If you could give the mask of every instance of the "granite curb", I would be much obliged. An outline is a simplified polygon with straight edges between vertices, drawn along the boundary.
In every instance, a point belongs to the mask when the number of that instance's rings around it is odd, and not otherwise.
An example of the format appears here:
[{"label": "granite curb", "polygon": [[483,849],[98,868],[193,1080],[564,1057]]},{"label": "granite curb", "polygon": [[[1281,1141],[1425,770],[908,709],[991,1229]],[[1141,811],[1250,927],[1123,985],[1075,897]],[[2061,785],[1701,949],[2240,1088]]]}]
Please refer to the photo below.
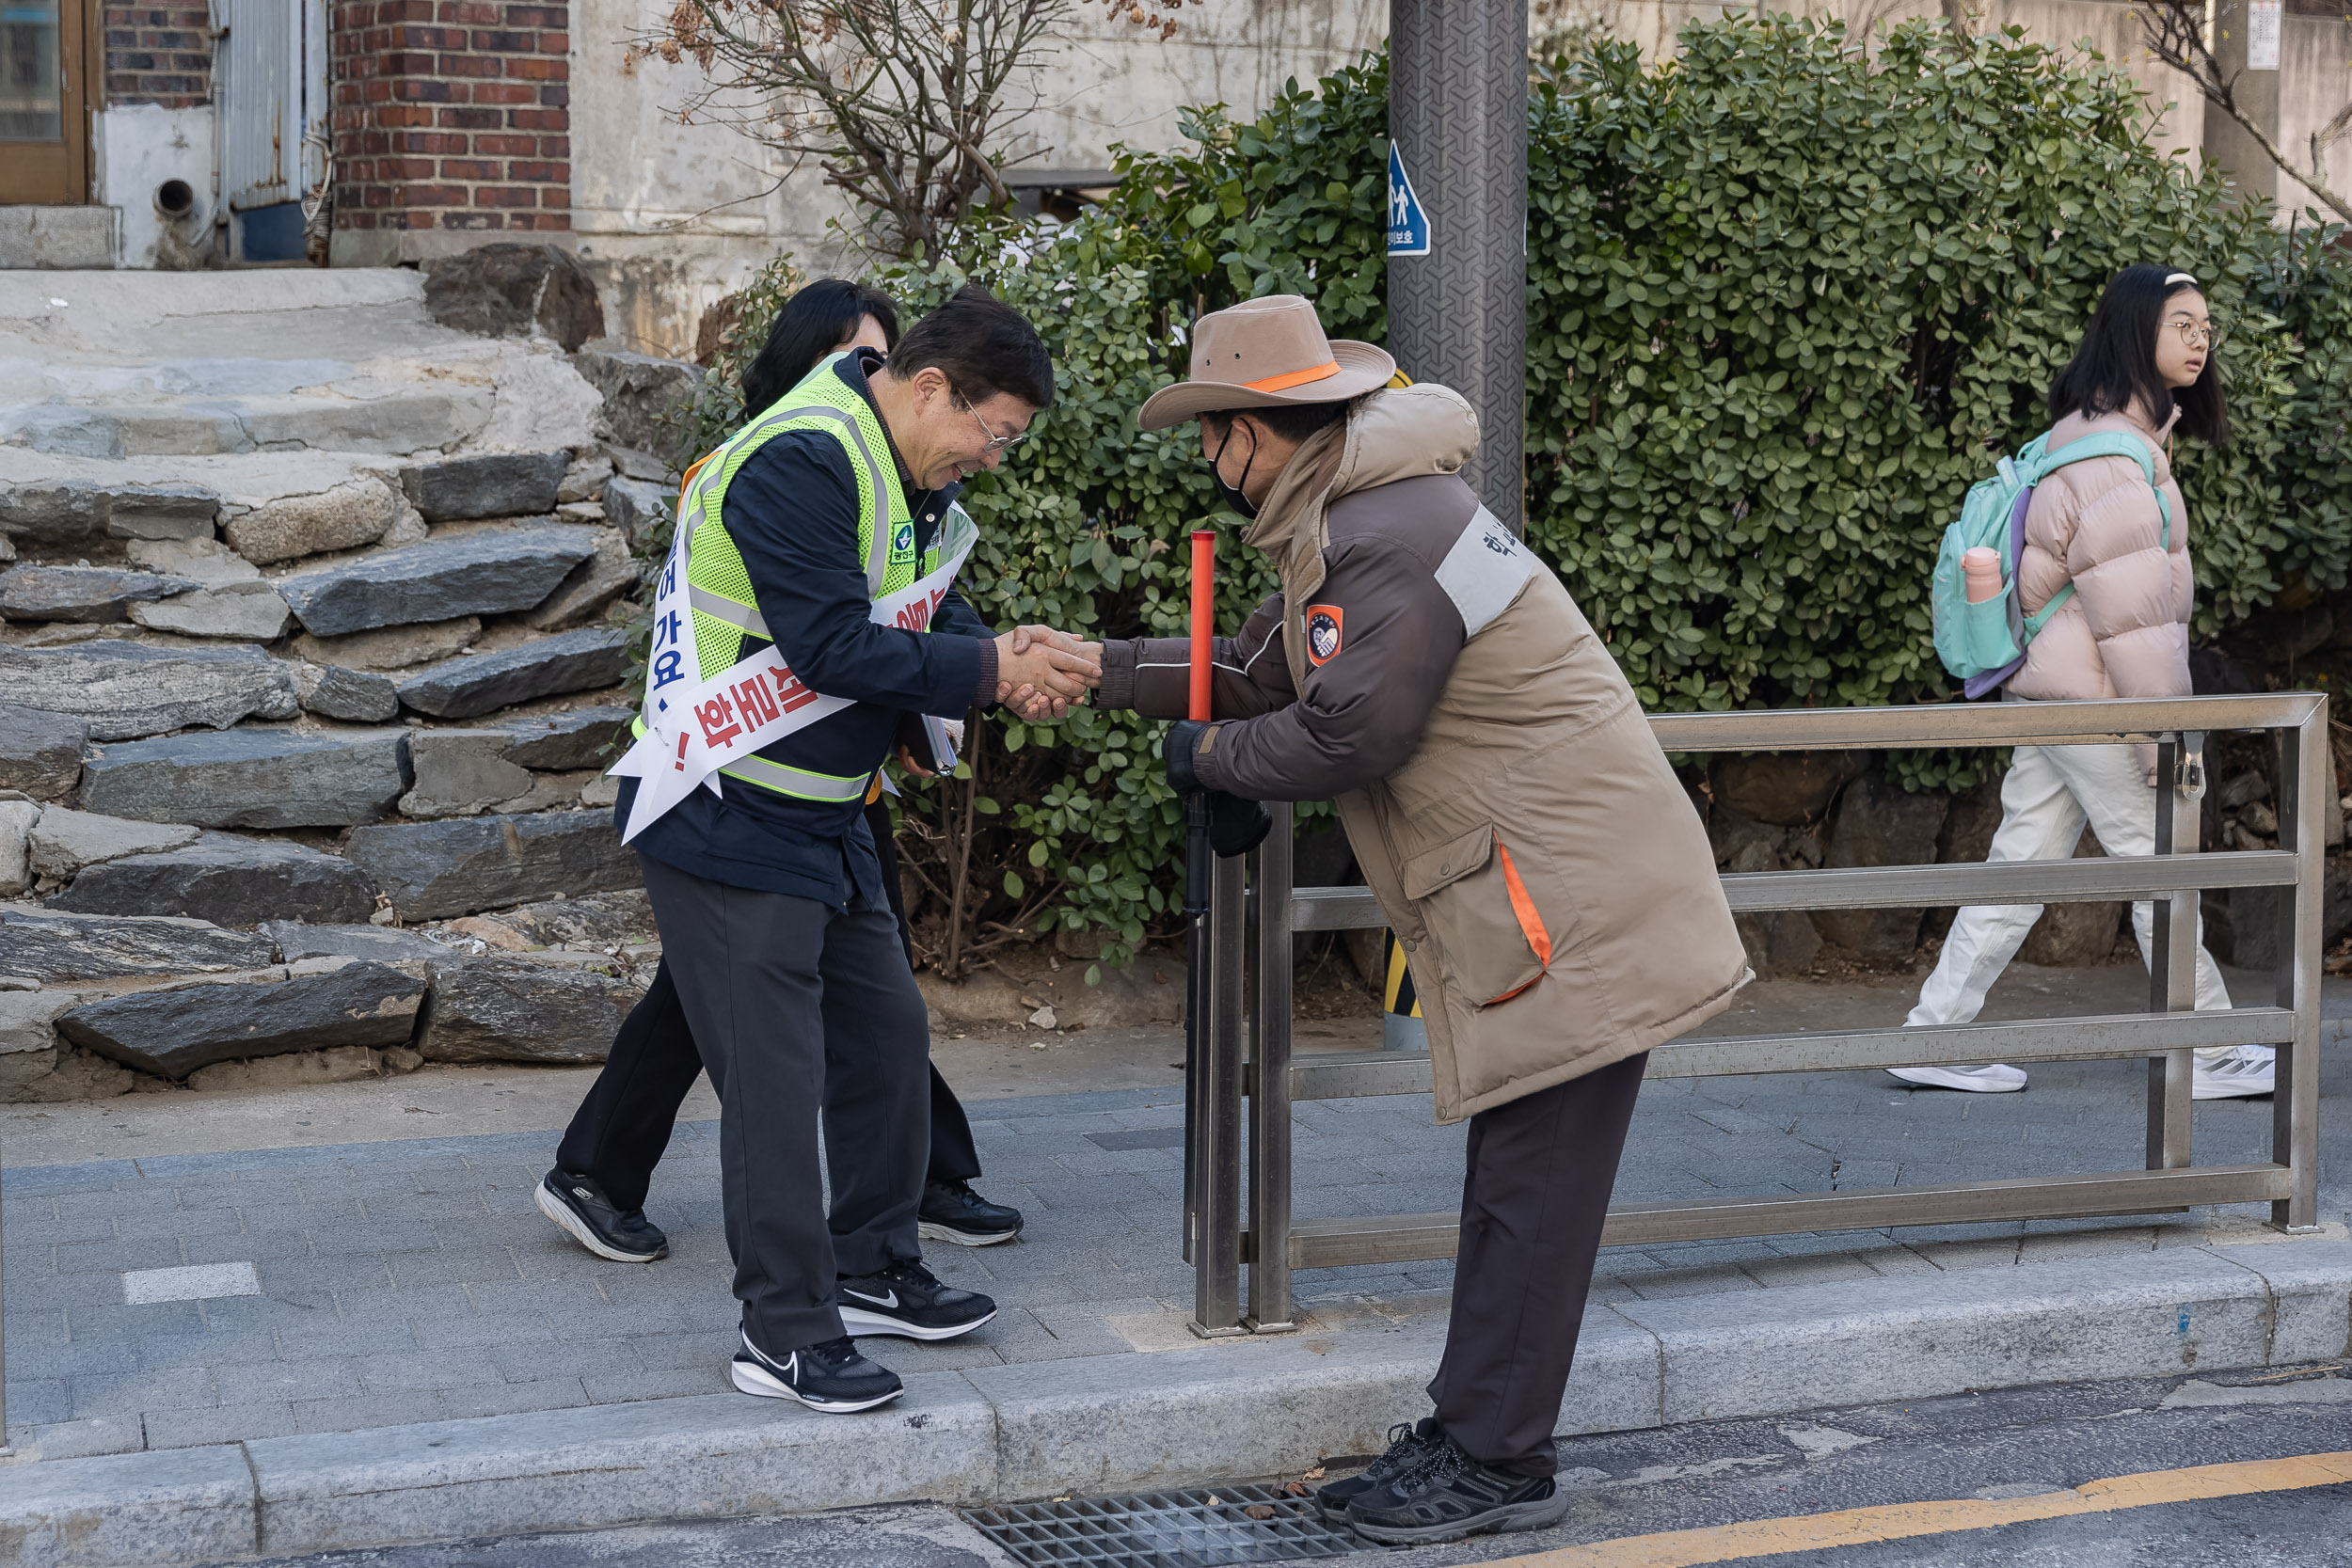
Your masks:
[{"label": "granite curb", "polygon": [[[1295,1471],[1324,1456],[1376,1452],[1391,1421],[1418,1414],[1443,1339],[1440,1322],[1227,1342],[1178,1350],[914,1375],[904,1400],[873,1417],[834,1418],[725,1396],[700,1396],[0,1467],[0,1568],[151,1568],[376,1544],[930,1499],[952,1504],[1189,1483]],[[1561,1420],[1564,1434],[1756,1416],[2051,1382],[2254,1369],[2352,1354],[2352,1241],[2287,1240],[1593,1306]]]}]

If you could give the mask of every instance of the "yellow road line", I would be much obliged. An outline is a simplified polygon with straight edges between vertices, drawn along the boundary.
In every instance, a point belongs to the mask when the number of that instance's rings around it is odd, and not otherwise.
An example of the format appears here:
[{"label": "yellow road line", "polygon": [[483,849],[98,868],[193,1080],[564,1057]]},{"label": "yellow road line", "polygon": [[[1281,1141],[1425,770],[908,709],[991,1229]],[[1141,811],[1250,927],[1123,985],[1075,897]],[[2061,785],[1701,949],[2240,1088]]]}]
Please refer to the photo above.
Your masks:
[{"label": "yellow road line", "polygon": [[2093,1514],[2138,1507],[2352,1482],[2352,1450],[2262,1461],[2198,1466],[2095,1480],[2073,1490],[2008,1499],[1963,1499],[1884,1505],[1653,1534],[1562,1548],[1489,1562],[1483,1568],[1682,1568],[1773,1555],[1986,1528],[2036,1520]]}]

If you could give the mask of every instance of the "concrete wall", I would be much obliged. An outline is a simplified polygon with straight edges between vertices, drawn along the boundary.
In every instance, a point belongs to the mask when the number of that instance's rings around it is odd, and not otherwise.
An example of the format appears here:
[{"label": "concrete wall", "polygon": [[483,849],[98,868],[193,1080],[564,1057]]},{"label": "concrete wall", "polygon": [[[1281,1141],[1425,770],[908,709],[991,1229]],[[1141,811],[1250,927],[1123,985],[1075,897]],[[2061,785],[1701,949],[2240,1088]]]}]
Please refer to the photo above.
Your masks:
[{"label": "concrete wall", "polygon": [[[721,124],[678,125],[675,117],[703,78],[692,63],[624,62],[625,40],[667,11],[668,0],[573,0],[574,230],[580,254],[599,281],[610,330],[637,348],[666,355],[691,353],[700,312],[774,254],[787,252],[817,274],[848,263],[849,248],[826,225],[848,214],[815,168],[787,169],[762,146]],[[1385,31],[1387,0],[1214,0],[1184,10],[1180,34],[1163,44],[1123,23],[1110,23],[1090,0],[1074,10],[1073,26],[1038,81],[1037,108],[1013,140],[1015,154],[1033,152],[1032,166],[1061,169],[1105,167],[1112,143],[1173,146],[1182,104],[1220,100],[1254,111],[1294,75],[1306,82],[1377,44]]]},{"label": "concrete wall", "polygon": [[[2299,166],[2308,165],[2310,137],[2352,99],[2352,24],[2339,19],[2290,14],[2281,17],[2279,147]],[[2322,161],[2328,185],[2341,194],[2352,190],[2352,135],[2335,142]],[[2278,191],[2281,215],[2294,214],[2314,200],[2302,182],[2282,178]]]},{"label": "concrete wall", "polygon": [[[215,112],[209,104],[181,108],[137,104],[113,107],[93,118],[96,135],[93,150],[97,201],[119,211],[119,266],[176,270],[199,264],[198,253],[208,242],[216,201],[215,168]],[[195,208],[177,223],[167,223],[156,205],[158,187],[173,178],[186,182],[194,193]]]}]

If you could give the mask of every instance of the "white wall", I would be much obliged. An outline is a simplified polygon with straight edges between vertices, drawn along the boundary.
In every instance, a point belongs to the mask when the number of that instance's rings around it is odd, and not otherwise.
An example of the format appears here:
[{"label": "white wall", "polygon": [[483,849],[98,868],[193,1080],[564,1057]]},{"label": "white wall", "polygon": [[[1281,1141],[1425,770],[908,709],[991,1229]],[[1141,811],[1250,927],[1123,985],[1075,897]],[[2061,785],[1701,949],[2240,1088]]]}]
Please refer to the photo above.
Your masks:
[{"label": "white wall", "polygon": [[[2334,18],[2286,15],[2281,18],[2280,62],[2281,68],[2279,146],[2297,166],[2308,166],[2311,135],[2352,100],[2352,24]],[[2324,160],[2327,182],[2339,195],[2352,194],[2352,135],[2334,142]],[[2279,203],[2282,215],[2291,216],[2316,202],[2303,182],[2282,176],[2279,188]],[[2339,221],[2323,207],[2322,215],[2328,222]]]},{"label": "white wall", "polygon": [[[215,117],[210,106],[176,110],[145,104],[109,108],[93,116],[96,201],[120,210],[119,265],[129,269],[188,265],[188,252],[207,245],[215,206]],[[176,178],[186,182],[195,192],[197,210],[176,229],[180,245],[166,245],[165,220],[155,208],[154,193],[165,181]]]}]

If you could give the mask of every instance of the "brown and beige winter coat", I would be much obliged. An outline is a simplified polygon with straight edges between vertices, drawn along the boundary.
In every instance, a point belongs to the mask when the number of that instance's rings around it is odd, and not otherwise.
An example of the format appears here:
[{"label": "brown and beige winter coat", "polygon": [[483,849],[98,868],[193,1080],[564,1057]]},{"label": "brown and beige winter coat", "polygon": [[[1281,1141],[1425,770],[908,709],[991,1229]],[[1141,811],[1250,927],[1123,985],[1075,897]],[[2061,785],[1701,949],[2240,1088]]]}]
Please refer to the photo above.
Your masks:
[{"label": "brown and beige winter coat", "polygon": [[[1359,866],[1407,953],[1429,1029],[1438,1120],[1451,1122],[1672,1040],[1722,1009],[1750,974],[1700,821],[1652,736],[1629,686],[1557,578],[1484,508],[1457,472],[1478,445],[1474,414],[1455,392],[1425,385],[1375,393],[1297,451],[1245,538],[1275,560],[1283,587],[1214,652],[1216,726],[1197,758],[1203,783],[1252,800],[1335,800]],[[1187,689],[1184,639],[1106,643],[1101,704],[1182,717]]]}]

